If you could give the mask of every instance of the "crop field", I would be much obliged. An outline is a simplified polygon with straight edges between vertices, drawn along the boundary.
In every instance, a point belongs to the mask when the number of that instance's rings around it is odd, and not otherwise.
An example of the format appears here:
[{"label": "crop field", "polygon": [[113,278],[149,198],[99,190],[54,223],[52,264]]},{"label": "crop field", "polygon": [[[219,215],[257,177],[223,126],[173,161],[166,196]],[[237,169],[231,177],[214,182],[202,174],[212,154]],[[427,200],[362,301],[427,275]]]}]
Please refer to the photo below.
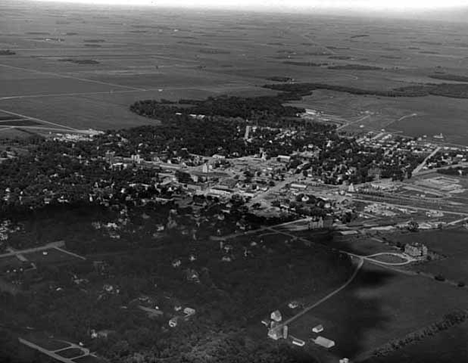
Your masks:
[{"label": "crop field", "polygon": [[[83,5],[64,9],[55,4],[39,9],[29,7],[26,3],[9,0],[1,4],[0,49],[10,49],[11,53],[0,56],[0,108],[79,129],[103,129],[135,126],[153,122],[129,113],[128,106],[137,99],[160,98],[199,98],[224,94],[254,96],[272,92],[259,88],[273,77],[288,77],[297,82],[316,82],[381,90],[421,83],[457,82],[463,78],[468,61],[463,36],[467,30],[465,25],[459,24],[434,30],[429,22],[383,21],[378,25],[361,19],[316,17],[312,22],[309,15],[271,15],[266,19],[256,14],[239,14],[234,21],[230,13],[218,12],[200,14],[191,12],[166,10],[154,12],[134,7],[131,12],[114,9],[103,8],[108,16],[96,16],[94,10]],[[325,91],[316,91],[302,102],[310,108],[358,122],[344,130],[363,129],[379,130],[383,128],[415,136],[425,133],[429,136],[443,132],[450,142],[468,144],[464,115],[468,108],[465,101],[434,96],[408,99],[361,96]],[[361,121],[365,111],[371,111],[371,116]],[[418,116],[402,118],[415,112]],[[29,19],[28,23],[20,22],[24,17]]]},{"label": "crop field", "polygon": [[388,270],[366,263],[352,284],[335,296],[313,309],[309,313],[290,325],[289,333],[301,339],[306,340],[315,335],[310,330],[317,324],[323,324],[325,330],[319,334],[335,341],[336,345],[330,352],[340,357],[346,356],[352,358],[374,349],[390,340],[397,338],[437,321],[445,314],[454,310],[465,307],[468,302],[466,291],[422,277],[410,276]]}]

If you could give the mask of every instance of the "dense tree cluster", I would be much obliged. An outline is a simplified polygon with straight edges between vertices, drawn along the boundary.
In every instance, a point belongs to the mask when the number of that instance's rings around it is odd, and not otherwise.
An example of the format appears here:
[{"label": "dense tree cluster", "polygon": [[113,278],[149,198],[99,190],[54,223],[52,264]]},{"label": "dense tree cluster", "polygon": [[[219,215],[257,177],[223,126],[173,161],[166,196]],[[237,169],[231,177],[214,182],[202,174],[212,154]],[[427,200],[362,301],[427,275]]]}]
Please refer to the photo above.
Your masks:
[{"label": "dense tree cluster", "polygon": [[420,97],[432,95],[454,98],[468,98],[468,83],[460,84],[420,84],[402,87],[389,90],[371,90],[345,86],[324,84],[320,83],[299,83],[293,84],[290,83],[286,84],[280,84],[266,85],[263,87],[286,92],[290,98],[305,96],[303,95],[310,95],[313,90],[322,89],[334,91],[343,92],[359,95],[368,95],[388,97]]},{"label": "dense tree cluster", "polygon": [[[281,98],[272,96],[255,97],[249,98],[220,96],[222,97],[210,97],[205,100],[189,100],[183,99],[176,103],[167,104],[153,100],[139,101],[130,106],[130,110],[139,114],[146,116],[159,116],[163,122],[172,121],[177,113],[184,115],[188,115],[192,114],[210,116],[220,116],[232,118],[239,117],[243,119],[255,119],[260,115],[276,118],[281,117],[295,117],[297,113],[303,112],[303,109],[295,107],[283,105]],[[185,107],[188,105],[192,107]]]},{"label": "dense tree cluster", "polygon": [[[115,362],[152,362],[158,359],[167,359],[176,362],[296,362],[306,358],[286,346],[277,347],[267,340],[265,328],[261,330],[262,339],[257,338],[259,321],[273,309],[287,304],[290,299],[341,284],[349,275],[352,265],[347,257],[324,249],[306,246],[297,241],[289,242],[282,239],[269,239],[267,243],[262,243],[261,237],[242,237],[235,241],[212,241],[207,238],[194,239],[176,228],[147,244],[143,234],[132,234],[133,249],[123,254],[114,254],[112,250],[66,266],[38,263],[37,269],[26,278],[28,283],[25,293],[16,295],[2,294],[2,323],[34,327],[74,341],[83,341],[91,349]],[[164,313],[160,318],[152,319],[136,307],[141,296],[150,296],[152,300]],[[178,304],[196,309],[196,315],[187,321],[181,320],[175,329],[169,328],[167,321],[178,313],[174,309]],[[112,331],[108,338],[90,339],[90,329]],[[104,269],[96,269],[91,259],[104,261]],[[151,219],[143,219],[140,223],[155,223]],[[107,285],[114,286],[112,292],[103,289]],[[197,277],[195,282],[191,277],[194,272]],[[179,221],[184,216],[174,216]],[[174,261],[180,261],[180,265],[174,265]],[[71,221],[70,230],[75,230]],[[77,278],[84,282],[76,283]]]}]

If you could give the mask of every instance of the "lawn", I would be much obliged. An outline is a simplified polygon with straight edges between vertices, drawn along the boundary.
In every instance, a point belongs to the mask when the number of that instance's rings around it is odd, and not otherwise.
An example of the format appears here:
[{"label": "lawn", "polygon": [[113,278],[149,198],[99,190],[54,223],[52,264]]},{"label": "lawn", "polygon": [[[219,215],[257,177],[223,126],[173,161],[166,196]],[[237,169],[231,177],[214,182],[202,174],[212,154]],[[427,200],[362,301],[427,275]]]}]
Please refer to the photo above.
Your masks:
[{"label": "lawn", "polygon": [[468,231],[464,228],[446,230],[425,232],[413,234],[400,235],[394,239],[403,243],[417,242],[424,243],[430,250],[442,256],[442,258],[415,265],[411,269],[430,273],[434,275],[442,274],[445,278],[452,280],[468,282],[468,246],[467,242],[468,236]]},{"label": "lawn", "polygon": [[[28,253],[24,255],[28,260],[34,263],[44,263],[42,264],[64,262],[73,260],[77,260],[77,258],[73,256],[53,248],[46,251],[41,251]],[[48,252],[45,256],[44,252]]]},{"label": "lawn", "polygon": [[57,354],[65,358],[71,358],[79,356],[84,354],[83,351],[77,348],[71,348],[63,351],[58,352]]},{"label": "lawn", "polygon": [[68,346],[68,344],[63,342],[51,339],[47,337],[44,333],[38,332],[37,333],[33,333],[25,338],[27,340],[41,347],[52,351],[60,349],[62,349]]},{"label": "lawn", "polygon": [[3,274],[4,271],[22,267],[23,264],[17,257],[13,256],[7,256],[9,257],[4,257],[0,258],[0,270]]},{"label": "lawn", "polygon": [[74,362],[79,363],[99,363],[104,361],[98,358],[91,356],[86,356],[84,357],[78,358],[74,360]]}]

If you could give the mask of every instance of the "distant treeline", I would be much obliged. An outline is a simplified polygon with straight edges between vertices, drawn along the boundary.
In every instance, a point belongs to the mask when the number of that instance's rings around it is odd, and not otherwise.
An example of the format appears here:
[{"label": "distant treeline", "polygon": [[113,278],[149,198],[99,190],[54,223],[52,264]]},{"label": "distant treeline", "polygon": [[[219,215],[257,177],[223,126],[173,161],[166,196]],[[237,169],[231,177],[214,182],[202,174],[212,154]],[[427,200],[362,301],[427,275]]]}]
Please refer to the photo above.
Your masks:
[{"label": "distant treeline", "polygon": [[16,53],[12,51],[7,49],[8,50],[0,50],[0,55],[15,55]]},{"label": "distant treeline", "polygon": [[272,76],[265,79],[270,80],[276,82],[288,82],[293,81],[293,78],[284,76]]},{"label": "distant treeline", "polygon": [[437,74],[429,76],[430,78],[443,80],[452,81],[464,82],[468,82],[468,76],[463,76],[451,74]]},{"label": "distant treeline", "polygon": [[359,95],[369,95],[387,97],[422,97],[432,95],[453,98],[468,98],[468,84],[419,84],[411,86],[407,86],[388,90],[373,90],[337,85],[332,85],[320,83],[306,83],[284,84],[279,84],[265,85],[262,87],[285,92],[287,94],[284,98],[292,100],[311,94],[313,90],[321,89],[342,92]]},{"label": "distant treeline", "polygon": [[382,70],[382,68],[381,67],[365,65],[357,64],[347,64],[343,65],[339,65],[329,66],[328,69],[343,70]]},{"label": "distant treeline", "polygon": [[298,66],[315,67],[319,67],[323,65],[327,65],[327,63],[317,63],[309,61],[285,61],[282,63],[286,64]]}]

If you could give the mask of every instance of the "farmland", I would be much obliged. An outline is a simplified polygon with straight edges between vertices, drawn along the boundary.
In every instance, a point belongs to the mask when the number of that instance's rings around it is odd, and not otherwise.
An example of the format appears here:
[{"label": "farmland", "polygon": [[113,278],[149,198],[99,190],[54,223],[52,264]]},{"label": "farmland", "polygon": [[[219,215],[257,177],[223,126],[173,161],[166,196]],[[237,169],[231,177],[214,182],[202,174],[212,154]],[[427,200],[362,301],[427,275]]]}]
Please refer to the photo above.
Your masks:
[{"label": "farmland", "polygon": [[[153,12],[135,6],[128,12],[118,8],[102,8],[107,16],[98,15],[89,7],[78,5],[65,11],[57,5],[51,4],[37,9],[28,7],[27,2],[2,1],[0,43],[5,55],[0,60],[0,109],[56,124],[77,129],[104,129],[136,126],[154,122],[128,112],[128,106],[137,100],[146,99],[204,98],[224,94],[233,94],[253,96],[271,93],[260,86],[275,79],[289,79],[295,82],[320,82],[334,85],[382,90],[415,85],[455,82],[461,85],[468,60],[465,55],[466,46],[461,40],[466,32],[465,24],[456,24],[432,32],[431,22],[411,22],[407,20],[382,20],[379,26],[364,19],[316,16],[311,23],[309,15],[273,15],[261,19],[259,14],[240,14],[234,21],[230,13],[218,12],[200,15],[189,11],[166,9]],[[391,99],[374,96],[360,96],[330,91],[317,90],[302,102],[310,108],[321,110],[333,116],[358,120],[366,110],[373,114],[362,122],[367,130],[384,128],[413,136],[432,135],[444,132],[449,142],[467,144],[468,138],[463,124],[467,106],[465,101],[436,96]],[[0,125],[2,136],[13,135],[11,129],[20,125]],[[30,130],[45,126],[28,125]],[[401,118],[416,112],[416,117]],[[344,130],[354,130],[353,125]],[[31,20],[22,22],[25,17]]]}]

